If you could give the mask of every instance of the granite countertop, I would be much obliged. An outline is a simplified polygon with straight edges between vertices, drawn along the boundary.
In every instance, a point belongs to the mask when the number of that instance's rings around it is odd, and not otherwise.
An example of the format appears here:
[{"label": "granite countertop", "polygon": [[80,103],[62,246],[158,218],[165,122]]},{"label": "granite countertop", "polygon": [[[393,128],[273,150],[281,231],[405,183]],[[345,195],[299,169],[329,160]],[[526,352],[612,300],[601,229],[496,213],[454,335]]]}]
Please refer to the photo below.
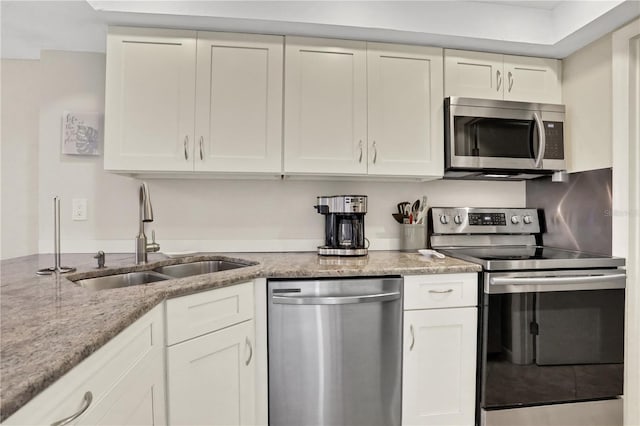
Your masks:
[{"label": "granite countertop", "polygon": [[[134,265],[133,254],[106,254],[106,269],[98,270],[92,254],[62,254],[62,265],[77,267],[77,272],[62,275],[36,276],[35,270],[53,265],[53,255],[35,255],[1,261],[0,300],[0,421],[3,421],[43,390],[164,299],[235,284],[260,277],[273,278],[396,275],[475,272],[482,270],[480,266],[450,257],[443,259],[429,259],[418,254],[393,251],[372,251],[364,258],[344,258],[320,257],[314,252],[278,253],[208,253],[179,258],[169,258],[161,254],[150,254],[148,265]],[[68,280],[116,273],[145,270],[164,265],[206,259],[219,259],[244,260],[253,264],[245,268],[102,291],[89,291]]]}]

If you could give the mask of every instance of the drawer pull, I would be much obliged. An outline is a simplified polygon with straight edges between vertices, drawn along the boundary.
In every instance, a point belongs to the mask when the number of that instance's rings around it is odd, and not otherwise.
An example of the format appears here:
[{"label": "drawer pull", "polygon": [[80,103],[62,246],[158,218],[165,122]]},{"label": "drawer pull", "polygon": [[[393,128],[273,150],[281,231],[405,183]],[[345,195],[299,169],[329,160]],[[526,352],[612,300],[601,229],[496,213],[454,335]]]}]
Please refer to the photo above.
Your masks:
[{"label": "drawer pull", "polygon": [[92,400],[92,394],[89,390],[84,394],[83,401],[83,405],[78,412],[70,416],[55,422],[50,425],[52,426],[63,426],[68,424],[75,420],[87,410],[91,404]]},{"label": "drawer pull", "polygon": [[441,294],[452,293],[453,291],[453,289],[448,289],[446,290],[429,290],[429,293]]}]

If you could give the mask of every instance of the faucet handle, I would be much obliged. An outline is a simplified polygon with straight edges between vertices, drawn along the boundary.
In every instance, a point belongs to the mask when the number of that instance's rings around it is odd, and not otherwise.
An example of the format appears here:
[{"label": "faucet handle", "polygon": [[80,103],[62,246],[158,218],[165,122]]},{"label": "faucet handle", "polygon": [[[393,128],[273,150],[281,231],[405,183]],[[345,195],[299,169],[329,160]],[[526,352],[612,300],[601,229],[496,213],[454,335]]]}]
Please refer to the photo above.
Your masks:
[{"label": "faucet handle", "polygon": [[146,251],[149,252],[156,252],[160,251],[160,246],[159,244],[155,242],[155,230],[152,230],[152,242],[147,244],[146,247]]},{"label": "faucet handle", "polygon": [[97,267],[98,269],[105,268],[105,253],[101,250],[97,252],[97,253],[94,257],[94,259],[97,259],[98,266]]}]

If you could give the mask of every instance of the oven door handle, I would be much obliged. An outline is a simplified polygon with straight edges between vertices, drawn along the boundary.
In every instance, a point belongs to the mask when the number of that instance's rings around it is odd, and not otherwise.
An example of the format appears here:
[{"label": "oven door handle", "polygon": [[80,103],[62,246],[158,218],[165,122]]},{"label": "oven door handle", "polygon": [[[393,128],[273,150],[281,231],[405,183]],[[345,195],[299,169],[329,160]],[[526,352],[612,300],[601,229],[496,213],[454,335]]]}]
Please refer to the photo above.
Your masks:
[{"label": "oven door handle", "polygon": [[[626,273],[615,273],[613,274],[590,275],[578,276],[556,276],[534,277],[490,277],[489,282],[490,286],[498,286],[511,287],[505,289],[515,292],[564,291],[569,290],[625,288],[626,277]],[[570,288],[566,287],[569,285],[573,286]]]}]

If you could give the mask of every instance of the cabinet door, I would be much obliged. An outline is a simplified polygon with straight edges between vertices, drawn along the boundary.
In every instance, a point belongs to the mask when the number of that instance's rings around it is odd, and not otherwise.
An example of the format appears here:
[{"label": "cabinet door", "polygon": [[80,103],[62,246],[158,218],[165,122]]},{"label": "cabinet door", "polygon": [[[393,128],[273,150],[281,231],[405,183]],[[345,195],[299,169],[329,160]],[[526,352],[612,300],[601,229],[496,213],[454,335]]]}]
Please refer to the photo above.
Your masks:
[{"label": "cabinet door", "polygon": [[106,425],[132,426],[143,425],[166,425],[164,383],[164,366],[162,352],[158,352],[155,356],[146,358],[132,370],[90,411],[82,418],[78,425],[91,425],[95,426]]},{"label": "cabinet door", "polygon": [[416,176],[430,176],[441,177],[443,173],[443,116],[442,49],[418,46],[409,46],[375,43],[367,43],[368,94],[368,151],[369,155],[368,174],[373,175]]},{"label": "cabinet door", "polygon": [[361,174],[366,174],[367,166],[366,140],[367,136],[366,42],[286,37],[285,67],[284,168],[286,173]]},{"label": "cabinet door", "polygon": [[254,345],[254,326],[252,320],[175,345],[167,350],[168,374],[169,423],[175,425],[217,425],[221,426],[244,425],[254,425],[255,375],[253,355]]},{"label": "cabinet door", "polygon": [[196,32],[188,31],[112,27],[109,31],[107,42],[104,163],[105,169],[116,170],[159,171],[189,171],[193,169],[193,139],[194,125]]},{"label": "cabinet door", "polygon": [[229,172],[266,172],[281,173],[282,123],[283,36],[198,32],[197,57],[196,131],[195,170]]},{"label": "cabinet door", "polygon": [[472,426],[475,421],[477,308],[452,308],[444,309],[410,311],[404,312],[403,387],[403,425]]},{"label": "cabinet door", "polygon": [[503,72],[503,55],[489,53],[453,50],[445,50],[444,57],[445,64],[444,97],[455,96],[503,100],[503,88],[505,79]]},{"label": "cabinet door", "polygon": [[504,99],[509,100],[542,103],[561,103],[561,98],[560,61],[551,59],[515,56],[504,55],[504,70],[505,74],[504,89]]}]

